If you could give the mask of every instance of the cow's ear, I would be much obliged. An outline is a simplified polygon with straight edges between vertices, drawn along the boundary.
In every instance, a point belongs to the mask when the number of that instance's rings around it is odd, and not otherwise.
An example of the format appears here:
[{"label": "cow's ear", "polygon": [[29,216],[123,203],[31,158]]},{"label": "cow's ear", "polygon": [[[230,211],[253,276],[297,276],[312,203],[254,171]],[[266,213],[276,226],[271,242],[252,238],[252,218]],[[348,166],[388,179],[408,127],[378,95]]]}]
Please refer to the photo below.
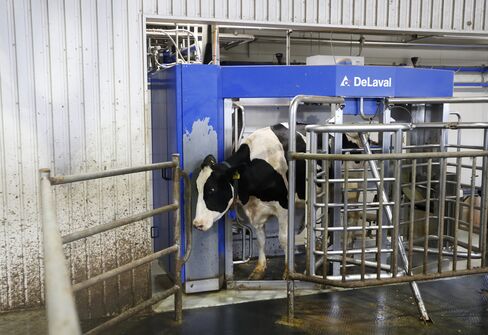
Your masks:
[{"label": "cow's ear", "polygon": [[207,166],[214,168],[217,162],[216,161],[215,157],[213,155],[209,155],[207,156],[206,156],[201,165],[201,167],[202,169]]}]

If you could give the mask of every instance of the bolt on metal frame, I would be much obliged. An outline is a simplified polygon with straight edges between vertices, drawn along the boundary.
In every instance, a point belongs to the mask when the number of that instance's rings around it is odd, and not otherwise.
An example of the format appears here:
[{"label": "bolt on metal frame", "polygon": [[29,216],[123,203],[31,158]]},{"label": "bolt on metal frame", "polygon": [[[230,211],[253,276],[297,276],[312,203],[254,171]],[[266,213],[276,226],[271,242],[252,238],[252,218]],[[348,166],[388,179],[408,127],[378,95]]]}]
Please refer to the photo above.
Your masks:
[{"label": "bolt on metal frame", "polygon": [[[456,196],[446,196],[446,186],[449,182],[446,178],[448,166],[456,166],[456,191],[461,189],[461,168],[468,167],[471,171],[471,182],[468,186],[474,194],[476,179],[481,180],[482,195],[486,194],[488,179],[488,124],[478,123],[377,124],[307,126],[307,153],[295,153],[295,124],[297,107],[300,102],[328,103],[341,101],[333,97],[315,97],[297,96],[290,107],[289,199],[294,198],[295,160],[306,160],[307,165],[306,220],[308,232],[307,263],[306,274],[295,273],[293,266],[293,254],[294,238],[292,229],[288,229],[288,317],[294,318],[294,279],[339,287],[361,287],[401,282],[410,282],[423,320],[429,321],[427,313],[415,281],[478,273],[488,272],[486,261],[486,233],[488,198],[483,196],[480,208],[480,224],[478,246],[473,246],[473,228],[474,200],[469,204],[468,243],[458,241],[458,229],[461,223],[460,214],[461,207],[459,191]],[[405,150],[438,148],[441,152],[402,152],[402,133],[419,128],[431,129],[440,131],[445,142],[438,146],[405,146]],[[329,133],[341,133],[345,132],[360,133],[366,155],[328,154]],[[394,133],[393,153],[372,154],[365,132]],[[481,129],[485,132],[483,146],[461,146],[459,139],[460,129]],[[349,178],[350,170],[346,162],[357,161],[369,164],[369,169],[364,168],[363,178]],[[355,231],[361,233],[362,245],[356,249],[347,249],[347,234]],[[342,234],[341,250],[328,250],[328,233]],[[343,215],[342,227],[330,227],[328,209],[335,212],[338,208]],[[414,252],[421,252],[423,256],[423,273],[414,275],[412,267]],[[353,211],[358,211],[363,213],[362,225],[349,228],[347,214]],[[414,223],[424,224],[425,232],[421,248],[413,238]],[[338,203],[336,194],[333,203],[328,202],[334,189],[328,187],[329,183],[343,187],[343,203]],[[329,261],[342,263],[342,272],[340,276],[327,276]],[[363,191],[363,202],[347,204],[347,195],[351,191]],[[343,163],[343,178],[329,178],[329,167]],[[377,224],[366,228],[366,212],[373,209],[377,212]],[[458,144],[447,146],[447,132],[450,128],[458,131]],[[366,231],[376,231],[375,248],[367,248],[365,244]],[[367,202],[364,195],[371,190],[370,184],[375,185],[379,198],[377,202]],[[415,220],[415,207],[421,201],[426,207],[425,218]],[[437,254],[437,272],[427,271],[429,254]],[[415,201],[415,187],[427,187],[426,200]],[[443,271],[442,256],[452,257],[452,271]],[[410,169],[412,176],[411,183],[402,183],[401,170]],[[409,202],[402,199],[402,187],[410,187],[413,195]],[[360,275],[346,273],[348,264],[360,265]],[[446,204],[450,202],[456,204],[454,217],[446,215]],[[322,233],[322,250],[315,250],[316,233]],[[464,256],[467,260],[466,269],[458,269],[456,260]],[[432,219],[437,223],[437,235],[428,235]],[[430,215],[432,201],[442,202],[437,209],[437,215]],[[392,184],[393,201],[389,201],[384,186]],[[399,229],[408,224],[407,242],[403,240]],[[391,265],[381,263],[382,254],[390,254]],[[403,207],[409,209],[406,222],[400,219]],[[382,245],[389,230],[391,236],[390,247]],[[365,254],[376,254],[376,262],[366,261]],[[347,183],[352,181],[364,185],[351,190]],[[481,258],[481,267],[473,267],[471,259]],[[431,198],[431,189],[434,184],[438,187],[437,196]],[[448,236],[444,231],[447,222],[455,222],[452,230],[447,229]],[[399,251],[404,271],[397,271]],[[425,180],[416,179],[418,171],[426,174]],[[444,240],[453,244],[453,250],[446,250]],[[366,267],[376,268],[376,274],[366,273]],[[315,274],[316,268],[322,264],[322,276]],[[437,248],[428,248],[431,240],[437,241]],[[318,150],[318,136],[322,137],[322,151]],[[488,98],[482,97],[469,102],[486,102]],[[473,160],[471,164],[462,164],[462,158]],[[294,212],[294,202],[289,202],[289,211]],[[384,168],[389,162],[394,167],[390,171]],[[482,168],[476,165],[477,158],[483,161]],[[436,98],[432,103],[451,102],[442,100]],[[407,103],[421,103],[422,99],[411,100]],[[317,164],[322,162],[322,169],[318,173]],[[448,159],[456,159],[456,164],[448,163]],[[289,228],[294,226],[291,219],[289,215]],[[456,102],[467,102],[461,99],[452,99]],[[447,152],[449,148],[455,148],[456,152]],[[384,217],[389,222],[386,226],[383,221]],[[463,152],[459,149],[477,150]],[[317,190],[317,184],[322,186],[322,190]],[[477,171],[481,173],[481,178],[477,178]],[[400,98],[396,103],[405,103]],[[457,250],[465,247],[466,252]],[[319,261],[315,261],[316,256],[320,256]],[[367,176],[370,171],[373,178]],[[360,254],[360,259],[353,257]],[[316,215],[319,208],[322,212]]]},{"label": "bolt on metal frame", "polygon": [[[179,154],[173,154],[171,161],[130,168],[117,169],[100,172],[63,176],[51,176],[49,169],[40,169],[40,174],[44,255],[46,298],[46,305],[49,334],[81,334],[81,330],[75,304],[73,292],[86,288],[144,264],[173,253],[175,257],[176,266],[174,284],[171,288],[155,294],[149,299],[123,312],[117,316],[88,331],[86,335],[99,333],[141,311],[172,295],[175,297],[175,318],[178,322],[182,320],[182,291],[181,272],[183,264],[187,261],[191,253],[192,239],[191,215],[189,205],[191,201],[191,189],[188,175],[180,167],[180,161]],[[56,214],[53,196],[53,186],[122,175],[157,170],[162,169],[173,169],[173,203],[148,211],[62,236],[56,221]],[[174,244],[166,248],[76,284],[72,286],[63,249],[63,245],[89,236],[132,223],[166,212],[173,212],[174,237]],[[184,181],[185,248],[185,255],[181,254],[180,211],[180,204],[181,196],[180,185],[182,177]]]}]

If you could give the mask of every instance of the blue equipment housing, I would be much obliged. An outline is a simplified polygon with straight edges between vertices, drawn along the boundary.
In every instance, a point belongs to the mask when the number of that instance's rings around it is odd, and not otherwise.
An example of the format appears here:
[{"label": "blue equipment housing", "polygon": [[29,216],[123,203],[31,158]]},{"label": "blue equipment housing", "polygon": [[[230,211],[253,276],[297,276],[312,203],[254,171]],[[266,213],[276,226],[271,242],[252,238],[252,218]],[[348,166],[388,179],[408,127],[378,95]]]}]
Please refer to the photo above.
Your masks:
[{"label": "blue equipment housing", "polygon": [[[152,129],[153,163],[170,160],[172,153],[181,153],[182,168],[191,173],[208,153],[214,153],[220,162],[224,157],[224,100],[228,98],[292,98],[297,95],[343,96],[347,99],[344,114],[355,115],[359,113],[359,98],[363,98],[363,109],[365,114],[374,115],[379,107],[378,100],[387,97],[452,97],[454,72],[446,70],[369,66],[226,66],[191,64],[181,64],[168,69],[150,74]],[[225,253],[225,233],[223,220],[206,232],[195,231],[192,255],[184,268],[183,277],[186,292],[220,289],[224,281]],[[154,218],[154,224],[158,233],[154,241],[155,251],[170,245],[172,234],[169,213]],[[155,173],[153,180],[153,198],[154,208],[166,203],[171,199],[171,183],[162,178],[161,173]],[[170,273],[175,269],[171,259],[163,264]],[[182,212],[182,224],[185,219]]]}]

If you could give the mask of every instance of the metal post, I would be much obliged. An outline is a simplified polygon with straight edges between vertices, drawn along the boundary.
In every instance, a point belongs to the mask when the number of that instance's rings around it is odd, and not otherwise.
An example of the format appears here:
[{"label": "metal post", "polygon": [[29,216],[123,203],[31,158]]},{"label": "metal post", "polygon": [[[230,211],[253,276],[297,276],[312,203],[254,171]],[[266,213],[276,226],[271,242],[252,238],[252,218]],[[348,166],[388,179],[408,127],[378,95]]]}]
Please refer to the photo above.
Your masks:
[{"label": "metal post", "polygon": [[[488,208],[488,157],[482,157],[482,175],[481,196],[480,223],[480,239],[479,243],[481,255],[482,259],[481,264],[482,267],[487,265],[486,260],[487,253],[486,246],[488,242],[487,240]],[[484,132],[483,150],[488,151],[488,129],[485,129]]]},{"label": "metal post", "polygon": [[[427,313],[426,309],[417,284],[414,280],[410,284],[412,290],[423,321],[428,322],[431,320]],[[408,273],[408,258],[401,238],[398,238],[398,248],[403,261],[403,265],[406,272]],[[399,219],[398,214],[395,213],[395,222],[393,215],[392,210],[390,205],[386,205],[385,208],[386,215],[391,225],[399,226]],[[360,133],[360,137],[364,148],[364,153],[370,155],[372,152],[366,136],[364,133]],[[395,142],[395,148],[397,151],[401,151],[402,139],[402,130],[400,129],[396,131]],[[380,177],[377,166],[375,161],[372,160],[368,161],[372,174],[375,179],[379,179]],[[382,197],[385,203],[389,202],[386,192],[383,190],[379,196]],[[397,165],[397,173],[396,178],[400,180],[399,165]],[[399,196],[395,196],[395,201],[399,201]],[[399,202],[395,202],[395,207],[399,207]],[[380,188],[379,182],[376,182],[378,189]]]},{"label": "metal post", "polygon": [[66,261],[63,250],[61,236],[56,223],[56,216],[50,179],[50,169],[40,169],[41,204],[43,235],[44,264],[46,299],[46,304],[49,334],[81,334],[81,330],[76,309],[68,271],[65,265]]},{"label": "metal post", "polygon": [[287,30],[286,33],[286,60],[285,58],[286,65],[290,65],[290,61],[291,41],[290,36],[292,32],[292,30]]},{"label": "metal post", "polygon": [[220,53],[219,32],[219,27],[216,25],[212,25],[211,32],[212,30],[212,64],[219,65],[220,63]]},{"label": "metal post", "polygon": [[175,284],[178,288],[175,292],[174,300],[175,306],[175,319],[178,323],[182,321],[182,291],[181,270],[182,266],[181,253],[181,230],[182,228],[180,223],[181,219],[180,192],[180,161],[179,154],[172,154],[172,160],[175,164],[173,172],[173,203],[178,205],[178,209],[174,211],[174,242],[177,246],[177,250],[175,254]]},{"label": "metal post", "polygon": [[296,149],[296,117],[298,106],[301,102],[310,102],[326,104],[344,103],[344,99],[336,97],[312,96],[305,96],[299,95],[294,97],[290,104],[289,113],[289,141],[288,164],[288,218],[287,241],[287,262],[286,266],[288,270],[287,287],[288,309],[288,318],[291,322],[294,316],[294,280],[291,278],[294,272],[294,258],[295,240],[294,229],[295,207],[295,191],[296,187],[295,182],[296,178],[295,174],[296,166],[296,161],[290,157],[290,153],[295,153]]}]

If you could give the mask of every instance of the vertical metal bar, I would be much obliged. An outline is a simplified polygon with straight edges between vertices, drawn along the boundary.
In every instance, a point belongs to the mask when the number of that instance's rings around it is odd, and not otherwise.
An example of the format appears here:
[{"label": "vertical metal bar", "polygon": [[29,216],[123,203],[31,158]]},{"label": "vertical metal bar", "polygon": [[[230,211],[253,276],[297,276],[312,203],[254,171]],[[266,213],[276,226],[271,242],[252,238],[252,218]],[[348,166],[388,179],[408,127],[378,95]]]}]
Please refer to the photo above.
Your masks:
[{"label": "vertical metal bar", "polygon": [[[333,146],[331,146],[331,153],[336,154],[342,154],[342,133],[335,133],[333,136]],[[336,203],[341,202],[342,186],[340,183],[335,183],[332,187],[332,201]],[[342,161],[337,160],[331,161],[332,167],[332,178],[341,178],[342,170]],[[340,218],[341,215],[340,208],[332,208],[331,222],[331,226],[338,227],[342,226]],[[342,238],[340,230],[332,233],[333,250],[341,250],[341,242]],[[335,124],[343,124],[343,110],[339,108],[335,110],[334,120]],[[339,275],[340,266],[340,262],[333,262],[332,267],[332,275]]]},{"label": "vertical metal bar", "polygon": [[[438,235],[439,239],[438,242],[438,272],[441,273],[442,271],[442,253],[444,246],[445,215],[446,202],[445,201],[446,191],[447,165],[446,167],[447,159],[445,158],[440,158],[439,161],[440,165],[439,176],[439,202],[438,206],[439,210],[438,217]],[[446,152],[447,135],[447,131],[445,129],[441,129],[441,139],[440,148],[441,152]]]},{"label": "vertical metal bar", "polygon": [[344,174],[343,197],[343,225],[342,258],[341,275],[342,273],[342,281],[345,282],[346,272],[346,262],[347,242],[348,234],[347,230],[348,222],[348,184],[349,172],[348,161],[343,161],[344,169]]},{"label": "vertical metal bar", "polygon": [[377,266],[376,272],[377,274],[377,279],[381,279],[381,269],[382,255],[381,251],[382,247],[383,231],[382,225],[383,221],[384,199],[381,195],[384,193],[384,160],[380,160],[380,169],[379,174],[380,180],[378,190],[379,206],[377,218],[378,218],[378,227],[376,240],[377,248],[376,258]]},{"label": "vertical metal bar", "polygon": [[412,159],[412,168],[411,172],[412,176],[411,196],[410,209],[410,213],[409,236],[409,246],[408,257],[409,261],[408,272],[412,272],[413,256],[413,249],[414,229],[415,211],[416,187],[417,159]]},{"label": "vertical metal bar", "polygon": [[219,65],[220,63],[220,53],[219,32],[219,26],[215,25],[212,25],[211,29],[212,33],[212,64]]},{"label": "vertical metal bar", "polygon": [[[306,217],[307,237],[306,266],[306,273],[309,275],[315,275],[315,231],[316,217],[315,208],[316,198],[315,182],[314,182],[316,175],[316,165],[314,160],[310,160],[306,159],[306,166],[307,176],[306,189],[307,198],[306,205]],[[306,137],[306,148],[307,152],[316,153],[317,139],[317,134],[314,132],[307,132]]]},{"label": "vertical metal bar", "polygon": [[469,221],[468,242],[468,246],[467,253],[468,251],[467,264],[467,269],[472,269],[472,251],[473,235],[474,213],[475,192],[476,192],[475,185],[476,187],[476,157],[473,157],[472,160],[471,184],[471,194],[469,212]]},{"label": "vertical metal bar", "polygon": [[44,263],[44,267],[46,298],[46,304],[48,323],[48,330],[50,335],[59,334],[81,334],[81,330],[75,305],[69,274],[65,265],[66,261],[63,250],[61,236],[56,221],[56,216],[49,169],[40,169],[41,206],[43,235]]},{"label": "vertical metal bar", "polygon": [[292,30],[287,30],[286,33],[286,57],[285,62],[286,60],[286,65],[290,65],[291,49],[291,36]]},{"label": "vertical metal bar", "polygon": [[181,274],[182,262],[181,258],[182,254],[181,241],[181,207],[180,202],[181,198],[180,187],[180,163],[179,154],[172,154],[172,160],[176,166],[173,172],[173,203],[178,205],[178,209],[174,211],[174,242],[178,247],[178,248],[175,254],[175,284],[178,288],[175,294],[174,300],[175,308],[175,319],[178,323],[182,321],[182,285]]},{"label": "vertical metal bar", "polygon": [[452,270],[455,271],[457,270],[457,263],[458,241],[459,220],[460,214],[460,201],[461,193],[460,195],[461,187],[461,169],[462,159],[457,157],[456,162],[456,192],[455,213],[454,234],[454,238],[453,261],[453,266]]},{"label": "vertical metal bar", "polygon": [[367,196],[367,184],[368,186],[367,177],[367,170],[365,162],[362,162],[363,166],[363,190],[362,194],[363,198],[362,215],[362,232],[361,237],[362,241],[361,250],[361,269],[360,267],[361,275],[361,280],[364,280],[365,272],[365,260],[366,238],[366,218],[367,214],[366,210]]},{"label": "vertical metal bar", "polygon": [[424,237],[424,252],[423,269],[423,273],[427,275],[428,254],[429,242],[430,218],[430,207],[431,189],[432,167],[432,158],[428,158],[427,173],[426,180],[427,178],[426,195],[426,209],[425,214]]},{"label": "vertical metal bar", "polygon": [[[288,274],[294,273],[294,252],[295,242],[294,227],[295,205],[295,183],[296,175],[295,177],[296,161],[292,159],[289,159],[288,164],[288,217],[287,240],[287,262],[286,266],[288,270]],[[289,117],[289,153],[292,153],[296,151],[296,115],[300,99],[295,97],[290,104]],[[291,321],[294,317],[294,282],[288,275],[287,282],[288,314],[288,319]]]},{"label": "vertical metal bar", "polygon": [[[393,277],[397,277],[398,267],[398,251],[400,250],[401,255],[404,265],[405,270],[408,271],[408,259],[404,249],[403,242],[399,235],[400,212],[401,186],[401,160],[395,160],[394,169],[394,177],[395,179],[393,188],[393,192],[394,198],[393,200],[395,205],[393,209],[393,217],[390,222],[394,226],[393,230],[392,245],[393,252],[392,263],[392,273]],[[395,138],[394,151],[397,153],[401,153],[402,147],[402,131],[400,130],[395,133]],[[391,212],[391,206],[390,209]]]},{"label": "vertical metal bar", "polygon": [[[487,240],[488,208],[488,157],[483,157],[482,162],[482,171],[481,200],[480,207],[481,205],[480,214],[480,241],[479,243],[481,255],[481,266],[487,266],[486,261],[487,251],[486,247],[488,242]],[[488,129],[484,129],[484,137],[483,146],[485,151],[488,151]]]},{"label": "vertical metal bar", "polygon": [[[329,160],[323,160],[322,165],[324,169],[324,174],[325,176],[323,185],[322,183],[323,193],[323,203],[325,204],[322,215],[322,227],[324,228],[324,232],[322,237],[323,265],[322,263],[323,278],[326,279],[329,268],[328,261],[327,250],[328,252],[328,236],[329,214],[329,209],[328,205],[329,201],[329,193],[330,189],[329,184],[329,168],[331,164]],[[329,139],[329,134],[325,132],[322,136],[322,149],[324,153],[328,153]]]}]

